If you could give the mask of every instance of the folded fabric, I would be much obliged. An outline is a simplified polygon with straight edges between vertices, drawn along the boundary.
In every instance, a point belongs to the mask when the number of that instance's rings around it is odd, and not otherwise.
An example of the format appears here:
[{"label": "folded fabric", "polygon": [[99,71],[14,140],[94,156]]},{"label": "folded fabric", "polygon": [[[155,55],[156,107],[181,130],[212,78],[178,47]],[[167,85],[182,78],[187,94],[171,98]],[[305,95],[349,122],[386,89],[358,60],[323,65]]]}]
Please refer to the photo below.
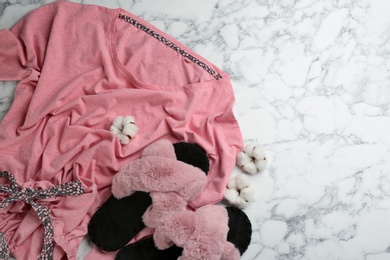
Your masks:
[{"label": "folded fabric", "polygon": [[[88,222],[100,204],[109,197],[109,186],[114,175],[126,161],[137,158],[146,145],[165,137],[175,142],[183,140],[198,143],[213,156],[206,189],[190,203],[195,208],[220,201],[237,153],[242,147],[242,138],[238,124],[233,114],[234,94],[229,76],[210,62],[151,24],[121,8],[111,9],[96,5],[75,3],[71,1],[40,1],[53,3],[40,7],[26,15],[9,30],[0,30],[0,80],[12,80],[19,81],[13,104],[0,125],[0,171],[6,170],[14,174],[20,185],[43,189],[68,182],[81,180],[85,191],[84,195],[53,198],[47,204],[52,220],[54,236],[53,258],[75,260],[79,243],[86,233]],[[35,238],[42,235],[42,227],[34,212],[16,205],[4,208],[4,214],[0,214],[1,231],[7,235],[7,242],[13,254],[19,259],[38,258],[44,241]],[[140,130],[129,145],[121,145],[118,139],[109,129],[115,116],[133,114]]]}]

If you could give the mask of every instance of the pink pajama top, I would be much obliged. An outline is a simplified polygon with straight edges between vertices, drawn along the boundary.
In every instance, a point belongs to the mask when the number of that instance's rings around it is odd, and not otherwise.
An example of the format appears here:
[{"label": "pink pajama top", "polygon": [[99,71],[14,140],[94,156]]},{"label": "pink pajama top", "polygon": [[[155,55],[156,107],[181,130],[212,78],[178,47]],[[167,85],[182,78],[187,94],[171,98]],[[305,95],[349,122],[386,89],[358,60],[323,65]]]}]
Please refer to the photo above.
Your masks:
[{"label": "pink pajama top", "polygon": [[[167,139],[173,142],[183,141],[197,143],[207,151],[211,163],[206,190],[190,204],[195,208],[220,201],[235,161],[236,153],[242,149],[242,139],[239,127],[232,111],[234,96],[229,76],[218,68],[154,26],[122,9],[109,9],[104,7],[60,1],[34,10],[9,30],[0,30],[0,80],[20,80],[16,90],[14,102],[0,126],[0,171],[6,171],[13,175],[21,189],[47,189],[54,186],[77,181],[82,183],[84,194],[72,196],[55,196],[36,200],[36,204],[48,207],[53,228],[54,240],[53,259],[75,259],[79,243],[87,232],[87,224],[96,210],[110,195],[111,181],[116,172],[126,163],[139,157],[142,149],[159,139]],[[0,211],[0,231],[5,234],[8,246],[17,259],[37,259],[42,249],[44,229],[33,208],[23,201],[16,201]],[[121,115],[133,115],[140,130],[129,144],[123,145],[109,129],[115,117]],[[9,183],[2,177],[0,184]],[[2,200],[9,195],[2,194]]]}]

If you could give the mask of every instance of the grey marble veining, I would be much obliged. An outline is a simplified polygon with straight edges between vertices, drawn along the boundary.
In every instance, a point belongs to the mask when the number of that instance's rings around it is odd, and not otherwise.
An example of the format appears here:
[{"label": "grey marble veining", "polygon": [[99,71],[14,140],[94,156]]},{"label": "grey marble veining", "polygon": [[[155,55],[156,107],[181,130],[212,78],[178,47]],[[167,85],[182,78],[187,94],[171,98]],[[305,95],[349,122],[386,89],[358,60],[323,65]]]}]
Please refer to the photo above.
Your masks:
[{"label": "grey marble veining", "polygon": [[[269,162],[266,172],[250,177],[256,190],[255,200],[245,210],[253,225],[252,243],[241,259],[316,259],[390,260],[390,72],[390,2],[385,0],[281,0],[277,1],[231,0],[214,0],[124,1],[77,1],[86,4],[96,4],[114,8],[121,7],[154,24],[231,74],[236,98],[235,111],[245,141],[261,145],[266,149]],[[0,28],[9,28],[28,12],[51,1],[4,1],[0,2]],[[0,113],[2,117],[12,101],[13,83],[0,83]],[[85,243],[79,250],[80,260],[88,250],[89,246]],[[232,174],[243,174],[237,167]]]}]

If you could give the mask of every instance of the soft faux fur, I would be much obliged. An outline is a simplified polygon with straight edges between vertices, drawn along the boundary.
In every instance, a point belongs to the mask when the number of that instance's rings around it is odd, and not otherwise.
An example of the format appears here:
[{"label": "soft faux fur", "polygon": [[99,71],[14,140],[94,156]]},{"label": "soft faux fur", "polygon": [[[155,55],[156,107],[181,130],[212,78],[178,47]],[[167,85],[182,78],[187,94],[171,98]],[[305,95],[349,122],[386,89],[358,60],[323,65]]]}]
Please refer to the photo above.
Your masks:
[{"label": "soft faux fur", "polygon": [[184,211],[189,201],[195,198],[204,189],[207,179],[206,175],[198,168],[180,161],[176,160],[173,144],[166,140],[162,140],[154,143],[147,147],[144,151],[141,158],[126,165],[120,170],[114,178],[112,185],[112,193],[116,198],[120,198],[131,195],[133,192],[138,191],[150,192],[152,199],[152,204],[144,214],[144,221],[147,226],[154,227],[165,221],[164,218],[172,213],[177,212]]},{"label": "soft faux fur", "polygon": [[174,192],[180,195],[184,200],[189,201],[195,198],[204,188],[206,184],[206,175],[198,168],[177,160],[175,154],[173,146],[169,141],[162,140],[154,143],[147,147],[144,151],[141,158],[129,163],[122,168],[115,176],[112,183],[112,192],[115,197],[119,199],[131,195],[134,191],[155,192]]},{"label": "soft faux fur", "polygon": [[[102,205],[93,216],[88,226],[88,234],[95,245],[99,248],[105,251],[116,251],[124,246],[140,231],[145,227],[142,217],[148,207],[153,203],[149,193],[139,191],[121,199],[117,199],[113,196],[109,197]],[[208,171],[208,157],[204,150],[195,144],[181,142],[172,145],[174,147],[167,146],[166,154],[162,155],[169,158],[173,157],[173,150],[177,159],[186,163],[202,169],[204,171]],[[151,156],[161,154],[160,149],[165,148],[154,145],[144,150],[143,155]],[[135,247],[131,247],[131,249],[121,253],[129,252],[133,253]],[[155,256],[158,252],[154,252],[150,254]],[[166,255],[168,252],[161,252],[162,255]],[[154,251],[160,251],[154,247]],[[141,247],[137,247],[137,251]],[[178,202],[173,203],[178,205]],[[181,254],[178,254],[175,259]],[[163,196],[159,198],[162,200]],[[182,206],[184,207],[184,202]]]},{"label": "soft faux fur", "polygon": [[187,209],[187,203],[201,193],[206,184],[206,176],[197,168],[176,160],[173,146],[169,141],[161,140],[147,147],[144,151],[141,158],[126,165],[118,172],[113,181],[112,192],[115,197],[120,198],[131,194],[136,191],[150,192],[152,199],[152,204],[143,216],[144,222],[147,226],[155,228],[154,239],[156,246],[160,249],[166,249],[175,244],[183,248],[182,256],[177,259],[184,260],[197,259],[214,260],[235,260],[240,258],[239,251],[227,241],[228,225],[227,213],[225,207],[213,205],[205,206],[193,211]]},{"label": "soft faux fur", "polygon": [[240,253],[231,243],[227,241],[228,225],[228,218],[226,208],[216,205],[209,205],[200,208],[195,211],[188,211],[175,213],[166,218],[166,222],[157,227],[154,234],[154,240],[157,248],[162,249],[168,248],[174,244],[183,248],[182,255],[177,259],[182,260],[236,260],[240,258]]},{"label": "soft faux fur", "polygon": [[155,228],[165,222],[166,222],[166,217],[176,212],[181,212],[185,210],[188,202],[176,193],[174,192],[161,193],[153,192],[151,194],[153,204],[148,208],[143,216],[143,221],[147,227]]},{"label": "soft faux fur", "polygon": [[[230,256],[237,255],[237,249],[239,250],[241,255],[245,252],[250,242],[252,233],[251,224],[247,216],[242,210],[232,207],[228,207],[226,208],[229,220],[228,225],[229,230],[227,240],[231,243],[225,243],[223,253],[220,259],[229,259]],[[177,260],[182,254],[183,249],[174,245],[164,250],[158,250],[154,243],[153,238],[148,238],[129,245],[123,248],[118,254],[116,260],[134,259],[137,260],[153,260],[157,259],[170,260]],[[187,236],[192,234],[195,230],[194,226],[191,224],[196,222],[196,218],[194,218],[194,214],[188,214],[188,219],[183,223],[187,224],[181,226],[180,230],[177,230],[176,239],[178,239],[180,244],[183,242]],[[169,240],[165,240],[162,236],[163,243],[170,244]]]}]

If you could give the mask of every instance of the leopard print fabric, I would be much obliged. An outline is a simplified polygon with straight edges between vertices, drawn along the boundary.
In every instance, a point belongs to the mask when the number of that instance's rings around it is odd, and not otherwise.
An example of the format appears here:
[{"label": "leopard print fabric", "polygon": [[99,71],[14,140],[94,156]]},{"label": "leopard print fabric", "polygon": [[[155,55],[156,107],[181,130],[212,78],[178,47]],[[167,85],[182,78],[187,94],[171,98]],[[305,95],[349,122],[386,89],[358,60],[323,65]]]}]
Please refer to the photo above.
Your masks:
[{"label": "leopard print fabric", "polygon": [[185,51],[161,35],[157,33],[151,29],[133,19],[132,18],[122,14],[119,14],[118,18],[119,18],[136,27],[142,30],[156,39],[160,41],[189,60],[193,62],[197,65],[201,67],[216,79],[218,80],[222,78],[222,76],[213,70],[204,63],[195,57]]},{"label": "leopard print fabric", "polygon": [[[35,211],[44,227],[44,241],[42,250],[39,259],[42,260],[48,260],[52,259],[53,247],[53,239],[54,239],[52,223],[50,217],[49,210],[46,206],[38,205],[35,200],[61,196],[71,196],[83,194],[84,192],[81,181],[75,181],[54,186],[44,190],[33,188],[27,188],[23,189],[18,185],[14,176],[6,171],[0,172],[0,178],[7,178],[10,184],[0,185],[0,192],[10,195],[0,203],[0,209],[5,208],[13,202],[19,200],[31,205],[31,206]],[[9,259],[9,252],[6,240],[5,234],[0,231],[0,259]]]}]

